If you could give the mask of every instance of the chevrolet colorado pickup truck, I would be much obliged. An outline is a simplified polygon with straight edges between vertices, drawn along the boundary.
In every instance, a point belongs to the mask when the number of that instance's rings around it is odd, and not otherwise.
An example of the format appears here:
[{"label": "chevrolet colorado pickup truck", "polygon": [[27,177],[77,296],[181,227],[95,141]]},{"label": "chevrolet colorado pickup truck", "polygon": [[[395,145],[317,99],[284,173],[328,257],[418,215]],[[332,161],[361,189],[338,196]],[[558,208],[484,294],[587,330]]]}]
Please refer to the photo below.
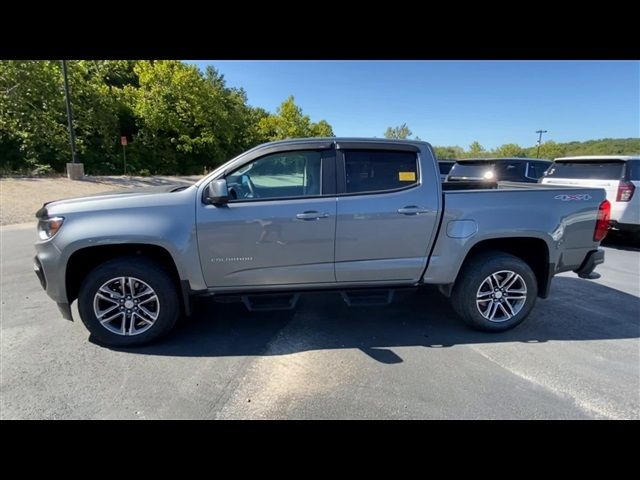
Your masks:
[{"label": "chevrolet colorado pickup truck", "polygon": [[455,312],[473,328],[500,332],[518,325],[530,314],[537,297],[547,297],[554,274],[570,270],[585,278],[595,277],[594,267],[604,261],[604,251],[598,247],[608,228],[610,207],[603,189],[530,184],[502,183],[495,189],[476,189],[462,182],[442,184],[434,151],[427,142],[374,139],[331,138],[288,140],[261,145],[239,155],[193,185],[149,188],[46,203],[38,212],[38,236],[34,269],[48,295],[57,303],[63,317],[72,320],[71,305],[77,298],[80,317],[97,342],[113,346],[130,346],[152,341],[170,331],[181,314],[190,315],[190,296],[205,295],[241,301],[251,310],[293,308],[300,293],[325,290],[339,291],[348,305],[377,305],[390,303],[396,289],[434,284],[451,300]]}]

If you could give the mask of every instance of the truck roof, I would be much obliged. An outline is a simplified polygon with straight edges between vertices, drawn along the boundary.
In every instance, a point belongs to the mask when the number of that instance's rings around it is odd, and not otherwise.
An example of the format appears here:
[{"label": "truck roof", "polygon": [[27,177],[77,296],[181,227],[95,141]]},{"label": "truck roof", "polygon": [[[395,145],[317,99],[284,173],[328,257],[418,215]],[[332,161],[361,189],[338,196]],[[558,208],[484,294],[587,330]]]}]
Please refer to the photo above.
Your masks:
[{"label": "truck roof", "polygon": [[315,143],[322,144],[330,142],[334,142],[338,143],[343,142],[388,143],[393,143],[415,145],[421,145],[428,144],[428,142],[422,140],[402,139],[372,138],[366,137],[311,137],[307,138],[298,138],[281,140],[269,142],[259,145],[256,148],[268,145],[293,145],[302,143],[304,144]]},{"label": "truck roof", "polygon": [[554,159],[554,161],[569,161],[567,160],[576,161],[588,161],[611,160],[622,160],[620,161],[636,160],[640,159],[640,156],[636,155],[590,155],[586,156],[577,156],[559,157]]}]

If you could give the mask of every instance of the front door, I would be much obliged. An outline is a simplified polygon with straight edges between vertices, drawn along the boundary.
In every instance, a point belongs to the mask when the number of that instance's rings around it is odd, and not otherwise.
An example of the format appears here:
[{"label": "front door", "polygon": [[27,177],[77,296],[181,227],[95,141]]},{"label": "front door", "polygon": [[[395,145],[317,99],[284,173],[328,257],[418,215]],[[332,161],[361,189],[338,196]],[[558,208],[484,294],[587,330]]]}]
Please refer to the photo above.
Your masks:
[{"label": "front door", "polygon": [[333,268],[336,212],[336,198],[327,193],[327,169],[333,174],[334,151],[285,151],[257,158],[226,175],[230,196],[230,202],[223,206],[201,205],[198,211],[198,244],[205,281],[209,287],[240,287],[329,283],[336,282]]},{"label": "front door", "polygon": [[435,170],[424,176],[433,180],[425,182],[421,181],[417,152],[385,150],[343,150],[339,162],[339,193],[337,211],[335,262],[336,278],[338,282],[352,282],[391,281],[414,282],[420,278],[425,266],[434,231],[437,227],[439,200],[439,193],[434,181],[437,177]]}]

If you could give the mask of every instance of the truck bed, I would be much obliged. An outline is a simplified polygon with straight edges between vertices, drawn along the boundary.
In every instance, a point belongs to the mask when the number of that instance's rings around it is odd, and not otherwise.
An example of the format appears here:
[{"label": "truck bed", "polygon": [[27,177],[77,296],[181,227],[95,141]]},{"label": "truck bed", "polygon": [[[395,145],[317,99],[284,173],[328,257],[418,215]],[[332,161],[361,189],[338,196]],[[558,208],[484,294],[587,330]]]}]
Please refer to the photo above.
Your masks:
[{"label": "truck bed", "polygon": [[[536,183],[514,182],[503,181],[499,182],[458,181],[454,182],[442,182],[442,191],[477,191],[525,189],[528,190],[534,189],[547,190],[555,185]],[[584,187],[565,186],[561,188],[574,189],[583,189]]]}]

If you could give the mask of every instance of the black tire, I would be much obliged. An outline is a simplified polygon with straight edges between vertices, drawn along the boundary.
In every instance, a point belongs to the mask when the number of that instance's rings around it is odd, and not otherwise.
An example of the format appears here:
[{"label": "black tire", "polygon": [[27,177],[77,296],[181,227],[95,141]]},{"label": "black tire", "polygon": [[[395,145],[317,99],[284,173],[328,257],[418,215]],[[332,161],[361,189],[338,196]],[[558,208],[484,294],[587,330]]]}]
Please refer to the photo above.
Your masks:
[{"label": "black tire", "polygon": [[[90,272],[84,280],[80,289],[78,299],[78,308],[82,320],[94,340],[103,345],[120,347],[146,344],[156,340],[170,331],[176,323],[180,313],[180,302],[176,285],[167,271],[160,265],[148,259],[137,257],[121,257],[103,263]],[[110,331],[102,325],[95,314],[93,304],[95,295],[100,287],[111,279],[122,276],[136,278],[143,281],[154,290],[157,296],[159,305],[159,313],[153,325],[145,331],[136,335],[121,335]]]},{"label": "black tire", "polygon": [[[500,252],[485,252],[477,255],[465,263],[454,286],[451,298],[451,303],[454,310],[470,327],[478,330],[494,332],[504,331],[512,328],[524,321],[534,307],[538,292],[536,277],[529,265],[519,258],[512,255]],[[492,321],[484,317],[476,304],[476,295],[485,279],[493,273],[502,271],[508,270],[520,275],[526,286],[527,292],[522,308],[510,318],[499,322]]]}]

